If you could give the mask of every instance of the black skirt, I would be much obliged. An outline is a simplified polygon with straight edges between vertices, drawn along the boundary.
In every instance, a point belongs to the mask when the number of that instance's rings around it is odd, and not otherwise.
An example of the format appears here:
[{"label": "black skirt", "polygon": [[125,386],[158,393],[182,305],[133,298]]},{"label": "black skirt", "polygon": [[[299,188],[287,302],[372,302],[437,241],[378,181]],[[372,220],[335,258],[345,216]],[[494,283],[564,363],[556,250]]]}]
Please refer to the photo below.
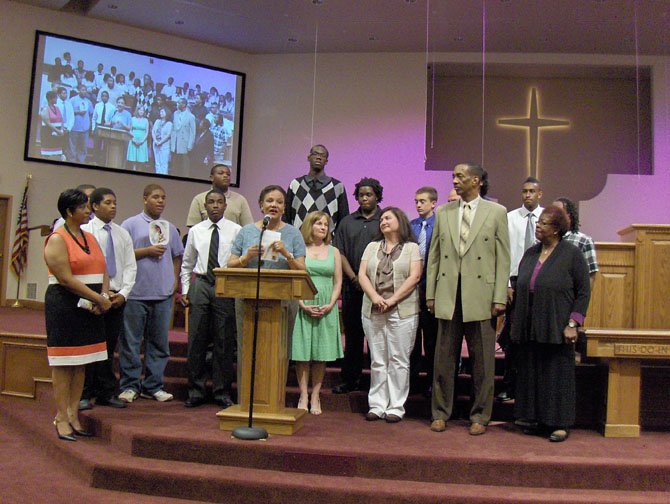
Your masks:
[{"label": "black skirt", "polygon": [[[45,313],[47,337],[47,348],[50,366],[81,365],[107,359],[107,351],[103,318],[77,306],[80,297],[57,283],[48,286],[45,296]],[[91,284],[87,286],[97,292],[101,291],[101,284]]]}]

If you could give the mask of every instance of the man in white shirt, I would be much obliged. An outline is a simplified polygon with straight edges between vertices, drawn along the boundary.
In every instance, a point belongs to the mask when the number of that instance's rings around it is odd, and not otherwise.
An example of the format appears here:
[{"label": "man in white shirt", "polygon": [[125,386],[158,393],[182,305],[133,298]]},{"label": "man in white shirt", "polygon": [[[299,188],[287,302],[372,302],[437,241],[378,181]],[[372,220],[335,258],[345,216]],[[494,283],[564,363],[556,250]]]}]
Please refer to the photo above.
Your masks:
[{"label": "man in white shirt", "polygon": [[70,162],[74,156],[70,149],[70,144],[69,135],[74,123],[74,111],[69,99],[69,95],[68,90],[64,87],[60,86],[57,91],[58,97],[56,105],[60,111],[63,118],[63,122],[65,153],[66,159]]},{"label": "man in white shirt", "polygon": [[107,360],[87,365],[84,389],[79,406],[79,410],[92,408],[91,399],[96,398],[95,405],[123,408],[127,405],[116,396],[117,382],[114,370],[114,353],[123,324],[125,303],[127,298],[135,283],[136,271],[136,262],[132,239],[127,231],[112,221],[116,215],[116,197],[113,191],[107,188],[98,188],[90,194],[89,203],[94,214],[93,220],[81,227],[94,235],[106,259],[109,278],[109,293],[112,308],[103,315],[108,353]]},{"label": "man in white shirt", "polygon": [[221,190],[213,189],[206,194],[205,203],[208,218],[192,227],[189,231],[181,266],[182,298],[185,305],[190,307],[189,316],[189,338],[187,364],[188,370],[188,397],[185,403],[185,407],[197,407],[206,402],[207,397],[205,385],[207,377],[206,357],[208,342],[213,341],[212,377],[214,402],[224,408],[231,406],[233,402],[230,396],[233,374],[233,353],[235,334],[235,310],[234,299],[215,296],[213,268],[226,267],[232,245],[242,227],[224,218],[226,199]]},{"label": "man in white shirt", "polygon": [[105,83],[105,72],[103,71],[104,67],[102,63],[97,64],[97,70],[94,75],[94,81],[95,87],[98,91],[104,87]]},{"label": "man in white shirt", "polygon": [[161,92],[165,97],[169,100],[175,101],[177,90],[176,86],[174,84],[174,77],[168,77],[167,84],[162,87]]},{"label": "man in white shirt", "polygon": [[98,101],[94,107],[91,126],[94,138],[93,154],[96,164],[105,164],[106,151],[107,145],[105,139],[97,134],[95,129],[99,126],[108,126],[111,119],[116,110],[115,105],[109,101],[109,93],[103,90],[100,94],[100,101]]},{"label": "man in white shirt", "polygon": [[510,280],[508,286],[508,294],[506,316],[506,323],[499,339],[500,346],[505,352],[505,372],[503,382],[504,386],[502,391],[497,396],[497,400],[502,402],[511,401],[514,397],[514,393],[516,378],[516,368],[515,345],[510,342],[508,337],[514,304],[514,293],[519,264],[526,250],[536,242],[535,233],[535,227],[543,209],[539,204],[543,194],[540,181],[533,177],[529,177],[523,181],[521,193],[523,205],[515,210],[508,212],[508,224],[510,243]]}]

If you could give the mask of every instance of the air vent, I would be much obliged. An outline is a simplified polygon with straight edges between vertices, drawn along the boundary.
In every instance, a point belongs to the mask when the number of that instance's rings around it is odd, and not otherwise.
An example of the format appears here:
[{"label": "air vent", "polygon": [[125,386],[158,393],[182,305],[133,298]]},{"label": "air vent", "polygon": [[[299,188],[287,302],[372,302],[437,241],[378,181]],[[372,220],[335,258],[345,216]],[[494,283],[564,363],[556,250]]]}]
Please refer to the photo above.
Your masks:
[{"label": "air vent", "polygon": [[36,300],[37,298],[37,283],[28,283],[27,286],[27,299]]}]

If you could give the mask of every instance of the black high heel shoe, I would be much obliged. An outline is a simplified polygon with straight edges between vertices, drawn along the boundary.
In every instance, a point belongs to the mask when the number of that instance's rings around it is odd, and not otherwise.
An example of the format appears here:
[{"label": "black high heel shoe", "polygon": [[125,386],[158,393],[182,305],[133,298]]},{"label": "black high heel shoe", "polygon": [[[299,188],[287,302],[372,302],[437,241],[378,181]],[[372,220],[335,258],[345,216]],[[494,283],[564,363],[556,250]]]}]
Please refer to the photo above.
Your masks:
[{"label": "black high heel shoe", "polygon": [[71,423],[70,426],[72,428],[74,436],[87,437],[94,437],[94,433],[90,431],[81,430],[77,430]]},{"label": "black high heel shoe", "polygon": [[75,432],[73,429],[73,433],[69,434],[61,434],[58,430],[57,426],[57,422],[58,421],[54,420],[54,425],[56,429],[58,437],[60,440],[69,441],[77,441],[74,434]]}]

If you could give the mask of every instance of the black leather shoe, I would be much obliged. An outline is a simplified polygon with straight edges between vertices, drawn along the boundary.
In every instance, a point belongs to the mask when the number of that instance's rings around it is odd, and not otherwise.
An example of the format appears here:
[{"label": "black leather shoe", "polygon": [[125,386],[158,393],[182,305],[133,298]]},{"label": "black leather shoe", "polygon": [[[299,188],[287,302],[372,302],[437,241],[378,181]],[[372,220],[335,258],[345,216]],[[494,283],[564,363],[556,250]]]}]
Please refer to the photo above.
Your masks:
[{"label": "black leather shoe", "polygon": [[234,403],[230,397],[230,396],[226,394],[219,398],[215,398],[215,403],[225,409],[230,407],[234,405]]},{"label": "black leather shoe", "polygon": [[79,411],[89,410],[93,409],[93,405],[90,399],[80,399],[78,407]]},{"label": "black leather shoe", "polygon": [[401,421],[403,419],[397,415],[393,414],[388,414],[385,419],[387,423],[397,423]]},{"label": "black leather shoe", "polygon": [[116,408],[126,408],[127,404],[116,397],[113,396],[107,399],[96,399],[96,406],[106,406]]},{"label": "black leather shoe", "polygon": [[351,391],[355,388],[350,385],[346,383],[342,383],[339,385],[335,386],[331,391],[335,394],[343,394],[351,392]]},{"label": "black leather shoe", "polygon": [[184,402],[184,406],[188,408],[192,408],[200,406],[204,404],[206,399],[202,398],[189,398]]},{"label": "black leather shoe", "polygon": [[509,391],[503,391],[496,396],[496,400],[499,402],[509,402],[514,400],[514,397],[507,392]]},{"label": "black leather shoe", "polygon": [[77,441],[77,440],[74,435],[74,432],[73,432],[69,434],[62,434],[58,431],[57,422],[55,419],[53,423],[56,429],[58,437],[60,440],[69,441]]},{"label": "black leather shoe", "polygon": [[368,412],[365,416],[366,421],[376,421],[381,420],[381,417],[375,413],[373,412]]},{"label": "black leather shoe", "polygon": [[94,437],[94,433],[90,432],[91,431],[79,430],[76,429],[70,424],[71,427],[75,436],[84,437]]},{"label": "black leather shoe", "polygon": [[562,442],[568,439],[569,435],[569,430],[565,429],[561,429],[553,431],[549,437],[549,441],[552,442]]},{"label": "black leather shoe", "polygon": [[72,434],[62,434],[58,433],[58,437],[60,440],[69,441],[77,441],[76,436],[75,438],[74,433]]}]

